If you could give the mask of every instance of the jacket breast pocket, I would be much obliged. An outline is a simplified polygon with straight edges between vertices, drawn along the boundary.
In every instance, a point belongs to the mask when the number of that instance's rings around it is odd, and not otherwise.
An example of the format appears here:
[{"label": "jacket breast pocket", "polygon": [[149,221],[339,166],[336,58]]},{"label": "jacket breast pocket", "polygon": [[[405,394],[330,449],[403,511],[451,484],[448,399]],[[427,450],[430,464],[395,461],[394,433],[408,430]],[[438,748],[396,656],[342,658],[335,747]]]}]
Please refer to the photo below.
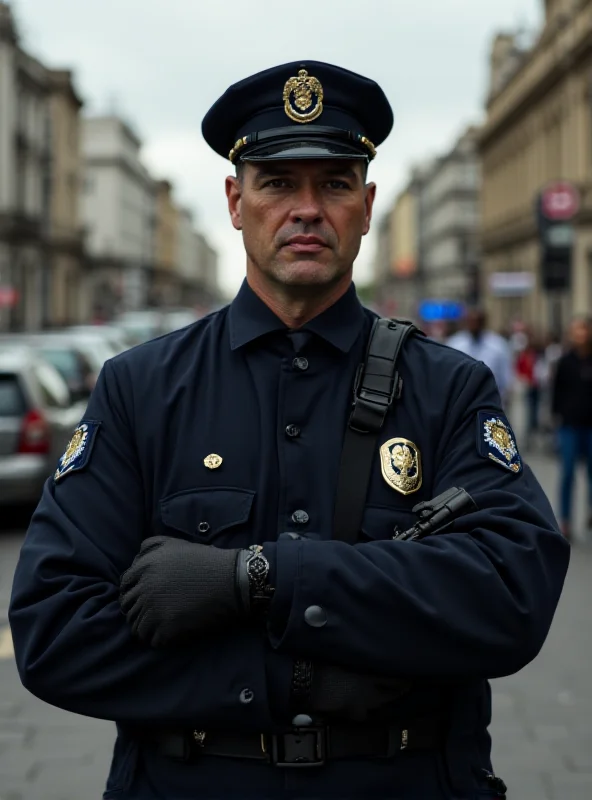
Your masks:
[{"label": "jacket breast pocket", "polygon": [[379,540],[392,539],[397,531],[405,531],[410,528],[418,521],[418,517],[408,509],[403,509],[394,507],[380,506],[367,506],[365,510],[362,525],[362,541]]},{"label": "jacket breast pocket", "polygon": [[249,523],[255,492],[244,489],[225,487],[209,487],[209,488],[186,490],[162,499],[160,503],[160,513],[165,535],[168,529],[183,534],[183,538],[187,538],[204,543],[214,542],[218,545],[246,546],[251,543],[252,534]]}]

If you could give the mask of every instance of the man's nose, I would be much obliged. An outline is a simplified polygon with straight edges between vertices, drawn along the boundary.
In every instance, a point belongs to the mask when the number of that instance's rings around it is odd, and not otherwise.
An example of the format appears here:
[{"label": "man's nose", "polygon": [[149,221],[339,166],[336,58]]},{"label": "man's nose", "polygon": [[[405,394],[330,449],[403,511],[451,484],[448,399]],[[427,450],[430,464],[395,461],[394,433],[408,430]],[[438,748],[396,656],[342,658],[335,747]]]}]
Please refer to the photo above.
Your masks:
[{"label": "man's nose", "polygon": [[323,212],[321,200],[318,192],[312,187],[302,187],[297,193],[291,213],[291,221],[297,223],[309,224],[318,223],[323,220]]}]

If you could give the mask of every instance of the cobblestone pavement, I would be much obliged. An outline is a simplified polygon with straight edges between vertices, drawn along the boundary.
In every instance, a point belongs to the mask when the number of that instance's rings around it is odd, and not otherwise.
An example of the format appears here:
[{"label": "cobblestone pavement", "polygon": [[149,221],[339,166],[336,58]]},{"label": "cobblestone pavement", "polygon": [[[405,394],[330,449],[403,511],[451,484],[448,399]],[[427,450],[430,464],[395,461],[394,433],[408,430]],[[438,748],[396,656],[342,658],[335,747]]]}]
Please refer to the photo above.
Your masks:
[{"label": "cobblestone pavement", "polygon": [[[581,502],[579,512],[581,538],[574,547],[567,583],[551,633],[539,657],[518,675],[493,682],[494,716],[493,729],[495,770],[509,783],[509,800],[590,800],[592,796],[592,693],[590,689],[592,654],[592,618],[590,612],[590,584],[592,580],[592,547],[583,541],[584,508]],[[113,726],[109,723],[84,718],[56,709],[35,699],[21,687],[14,664],[11,640],[6,623],[6,614],[13,571],[26,520],[14,520],[11,529],[0,532],[0,800],[94,800],[100,797],[107,772],[113,738]],[[530,463],[550,496],[555,495],[556,465],[550,457],[539,454],[532,457]]]}]

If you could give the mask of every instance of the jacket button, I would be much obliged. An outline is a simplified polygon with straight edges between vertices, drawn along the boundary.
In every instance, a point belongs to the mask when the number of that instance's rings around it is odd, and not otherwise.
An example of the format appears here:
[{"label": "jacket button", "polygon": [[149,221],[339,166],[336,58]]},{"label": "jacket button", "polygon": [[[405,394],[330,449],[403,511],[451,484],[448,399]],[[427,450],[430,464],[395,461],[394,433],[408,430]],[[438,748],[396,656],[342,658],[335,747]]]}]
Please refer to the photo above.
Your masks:
[{"label": "jacket button", "polygon": [[206,533],[209,531],[210,527],[209,523],[204,521],[199,523],[198,527],[198,531],[201,533]]},{"label": "jacket button", "polygon": [[288,436],[294,438],[299,437],[301,430],[298,426],[293,424],[286,425],[285,431]]},{"label": "jacket button", "polygon": [[240,702],[244,704],[248,704],[252,702],[254,698],[254,692],[250,688],[246,688],[241,691],[239,696]]},{"label": "jacket button", "polygon": [[296,727],[306,727],[312,725],[313,721],[309,715],[305,714],[299,714],[294,717],[292,721],[292,725]]},{"label": "jacket button", "polygon": [[309,520],[309,516],[306,511],[302,510],[295,510],[292,515],[292,521],[297,524],[306,524]]},{"label": "jacket button", "polygon": [[305,610],[304,617],[305,621],[309,626],[319,628],[324,626],[327,622],[327,616],[325,610],[319,606],[310,606]]},{"label": "jacket button", "polygon": [[303,357],[297,357],[293,360],[292,364],[294,368],[303,371],[307,370],[309,366],[309,363],[307,359]]}]

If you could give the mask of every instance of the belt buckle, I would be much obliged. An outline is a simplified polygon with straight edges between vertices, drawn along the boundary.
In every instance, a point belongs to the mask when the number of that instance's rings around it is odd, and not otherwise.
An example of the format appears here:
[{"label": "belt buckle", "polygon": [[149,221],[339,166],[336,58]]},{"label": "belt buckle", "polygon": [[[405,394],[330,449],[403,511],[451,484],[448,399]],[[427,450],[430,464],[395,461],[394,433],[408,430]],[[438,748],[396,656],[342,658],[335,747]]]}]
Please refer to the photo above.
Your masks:
[{"label": "belt buckle", "polygon": [[288,732],[271,736],[271,751],[270,755],[271,763],[275,766],[285,768],[303,768],[318,767],[324,765],[326,761],[327,739],[327,731],[325,726],[310,726],[302,728],[294,728]]}]

